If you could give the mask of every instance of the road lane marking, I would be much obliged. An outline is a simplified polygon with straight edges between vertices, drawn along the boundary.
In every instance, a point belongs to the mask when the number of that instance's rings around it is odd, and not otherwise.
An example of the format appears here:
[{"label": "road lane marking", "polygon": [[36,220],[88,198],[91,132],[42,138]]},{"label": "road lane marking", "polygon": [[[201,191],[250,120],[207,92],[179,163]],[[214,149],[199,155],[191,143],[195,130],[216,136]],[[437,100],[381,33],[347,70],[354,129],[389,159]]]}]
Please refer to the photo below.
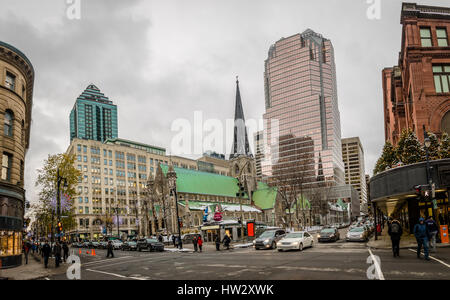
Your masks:
[{"label": "road lane marking", "polygon": [[104,274],[121,278],[125,278],[139,280],[147,280],[146,278],[134,277],[130,276],[130,277],[124,275],[118,274],[107,272],[95,270],[90,269],[86,269],[86,271],[94,272]]},{"label": "road lane marking", "polygon": [[108,261],[114,261],[120,259],[133,257],[135,256],[122,256],[124,257],[120,257],[112,259],[108,259],[108,258],[103,260],[93,261],[80,264],[83,266],[84,265],[88,265],[93,264],[100,263]]},{"label": "road lane marking", "polygon": [[375,268],[378,274],[378,279],[381,280],[385,280],[383,273],[382,273],[380,265],[379,266],[378,262],[369,247],[368,250],[372,259],[372,261],[375,266]]},{"label": "road lane marking", "polygon": [[[428,257],[440,263],[449,268],[450,268],[450,265],[444,262],[443,261],[436,258],[432,256],[430,256]],[[417,250],[409,249],[407,249],[413,252],[417,253]]]}]

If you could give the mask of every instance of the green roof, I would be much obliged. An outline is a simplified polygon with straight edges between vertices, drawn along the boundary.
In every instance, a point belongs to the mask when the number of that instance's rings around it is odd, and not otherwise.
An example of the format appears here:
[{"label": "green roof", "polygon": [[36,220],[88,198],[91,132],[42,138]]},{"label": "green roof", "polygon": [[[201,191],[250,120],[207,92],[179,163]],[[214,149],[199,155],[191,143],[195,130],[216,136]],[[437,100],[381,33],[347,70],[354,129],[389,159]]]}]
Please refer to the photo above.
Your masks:
[{"label": "green roof", "polygon": [[[237,179],[232,177],[206,172],[176,167],[173,167],[177,175],[177,191],[183,193],[198,194],[220,196],[231,197],[235,197],[238,190]],[[168,165],[161,164],[162,171],[166,176],[168,169]],[[247,199],[247,196],[243,197]]]},{"label": "green roof", "polygon": [[340,197],[337,201],[337,205],[339,205],[343,210],[347,210],[348,205],[346,204],[348,203],[344,203],[342,199]]},{"label": "green roof", "polygon": [[264,210],[266,209],[270,209],[274,207],[277,194],[277,190],[278,189],[269,187],[266,183],[258,182],[258,189],[253,194],[253,200],[255,204],[255,205]]}]

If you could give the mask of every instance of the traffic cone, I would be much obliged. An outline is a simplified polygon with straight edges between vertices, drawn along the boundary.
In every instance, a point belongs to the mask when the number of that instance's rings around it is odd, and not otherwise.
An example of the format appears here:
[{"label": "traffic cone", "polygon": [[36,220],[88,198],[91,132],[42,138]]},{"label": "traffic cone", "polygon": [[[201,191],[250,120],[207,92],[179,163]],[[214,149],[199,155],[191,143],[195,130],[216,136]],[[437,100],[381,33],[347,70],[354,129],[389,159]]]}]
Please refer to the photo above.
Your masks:
[{"label": "traffic cone", "polygon": [[81,256],[82,253],[81,249],[79,249],[79,253]]},{"label": "traffic cone", "polygon": [[89,251],[87,249],[86,254],[89,254]]},{"label": "traffic cone", "polygon": [[93,249],[92,252],[92,256],[96,256],[95,249]]}]

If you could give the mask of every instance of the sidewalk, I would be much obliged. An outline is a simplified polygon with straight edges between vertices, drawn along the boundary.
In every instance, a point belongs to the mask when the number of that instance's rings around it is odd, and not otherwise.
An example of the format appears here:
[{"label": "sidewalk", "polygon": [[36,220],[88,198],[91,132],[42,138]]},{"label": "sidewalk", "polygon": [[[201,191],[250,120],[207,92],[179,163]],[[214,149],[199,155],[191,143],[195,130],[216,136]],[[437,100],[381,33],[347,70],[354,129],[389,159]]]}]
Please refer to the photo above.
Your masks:
[{"label": "sidewalk", "polygon": [[25,264],[25,258],[23,255],[23,263],[21,266],[9,269],[0,270],[0,279],[17,280],[33,280],[53,275],[65,273],[67,268],[66,269],[66,264],[62,263],[58,269],[55,268],[55,259],[50,257],[48,267],[49,268],[45,269],[43,264],[43,260],[40,255],[30,253],[28,257],[28,264]]},{"label": "sidewalk", "polygon": [[[382,236],[378,236],[378,240],[375,241],[375,235],[372,236],[370,240],[367,244],[367,246],[376,249],[392,249],[392,245],[390,237],[388,234],[388,226],[385,226],[382,232]],[[400,241],[400,249],[413,248],[417,247],[417,243],[414,235],[410,234],[404,233]],[[450,244],[437,243],[436,246],[437,248],[450,247]]]}]

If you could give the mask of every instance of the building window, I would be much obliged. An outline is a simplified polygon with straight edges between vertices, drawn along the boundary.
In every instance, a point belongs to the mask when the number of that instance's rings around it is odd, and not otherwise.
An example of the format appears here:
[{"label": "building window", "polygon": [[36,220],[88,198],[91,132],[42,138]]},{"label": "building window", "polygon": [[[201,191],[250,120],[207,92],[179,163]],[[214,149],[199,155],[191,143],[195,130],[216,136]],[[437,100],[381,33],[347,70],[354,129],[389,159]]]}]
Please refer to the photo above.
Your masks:
[{"label": "building window", "polygon": [[14,115],[12,111],[8,110],[5,111],[4,120],[4,135],[12,137],[13,135],[13,123]]},{"label": "building window", "polygon": [[448,45],[448,43],[447,32],[445,28],[437,28],[436,30],[438,46],[443,47],[447,47]]},{"label": "building window", "polygon": [[431,32],[430,28],[420,28],[420,34],[422,47],[432,47],[432,43]]},{"label": "building window", "polygon": [[435,84],[436,93],[447,93],[449,92],[450,80],[450,65],[441,65],[439,66],[433,66],[433,72]]},{"label": "building window", "polygon": [[11,171],[12,159],[12,155],[8,153],[3,153],[2,160],[2,166],[1,179],[3,180],[10,181],[11,177]]},{"label": "building window", "polygon": [[15,91],[15,86],[16,76],[9,72],[6,72],[5,86],[10,89],[10,90]]}]

